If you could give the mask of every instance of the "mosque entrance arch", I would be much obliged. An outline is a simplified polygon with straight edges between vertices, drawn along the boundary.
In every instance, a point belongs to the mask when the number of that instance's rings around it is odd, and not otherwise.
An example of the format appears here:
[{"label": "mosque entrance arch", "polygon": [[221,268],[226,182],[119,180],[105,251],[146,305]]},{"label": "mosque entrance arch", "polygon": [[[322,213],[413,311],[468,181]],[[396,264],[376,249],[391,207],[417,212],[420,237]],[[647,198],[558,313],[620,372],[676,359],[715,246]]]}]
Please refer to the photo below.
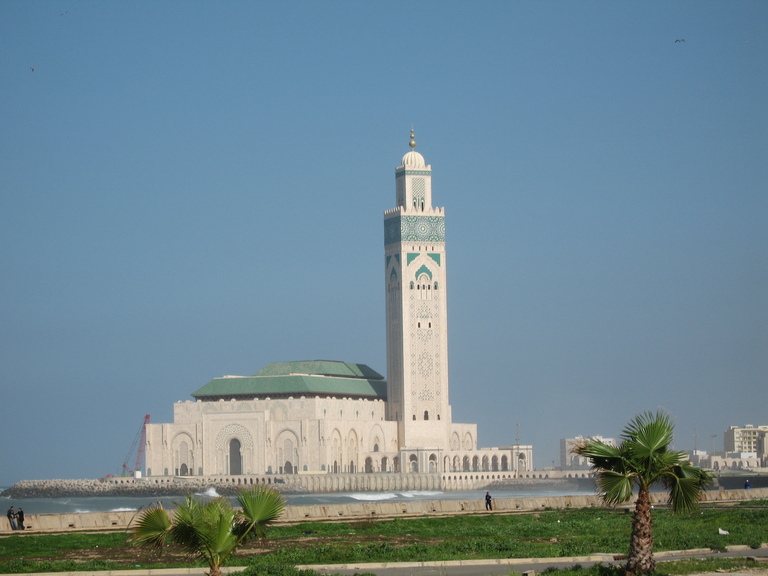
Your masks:
[{"label": "mosque entrance arch", "polygon": [[292,464],[290,461],[286,461],[283,467],[284,473],[287,474],[292,474],[294,473],[294,469]]},{"label": "mosque entrance arch", "polygon": [[233,437],[229,444],[229,475],[242,475],[242,463],[241,444],[239,440]]},{"label": "mosque entrance arch", "polygon": [[190,475],[189,470],[186,463],[182,464],[181,463],[180,469],[179,471],[181,476],[186,476]]}]

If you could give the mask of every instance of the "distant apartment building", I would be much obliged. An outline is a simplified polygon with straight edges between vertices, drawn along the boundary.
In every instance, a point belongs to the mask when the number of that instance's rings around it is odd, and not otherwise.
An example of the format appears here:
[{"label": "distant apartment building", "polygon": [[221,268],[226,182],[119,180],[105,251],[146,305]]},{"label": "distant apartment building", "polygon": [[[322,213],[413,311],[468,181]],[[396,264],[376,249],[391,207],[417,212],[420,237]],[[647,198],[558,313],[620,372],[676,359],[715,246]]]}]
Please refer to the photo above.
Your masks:
[{"label": "distant apartment building", "polygon": [[756,426],[749,424],[742,427],[736,426],[731,426],[724,432],[724,448],[727,455],[754,455],[764,466],[768,457],[768,453],[766,452],[768,432],[768,426],[764,425]]},{"label": "distant apartment building", "polygon": [[591,436],[587,437],[577,436],[560,440],[560,465],[561,469],[582,470],[590,468],[590,463],[588,458],[578,455],[573,452],[574,448],[579,445],[588,440],[597,440],[612,446],[617,446],[616,440],[612,438],[605,438],[601,436]]}]

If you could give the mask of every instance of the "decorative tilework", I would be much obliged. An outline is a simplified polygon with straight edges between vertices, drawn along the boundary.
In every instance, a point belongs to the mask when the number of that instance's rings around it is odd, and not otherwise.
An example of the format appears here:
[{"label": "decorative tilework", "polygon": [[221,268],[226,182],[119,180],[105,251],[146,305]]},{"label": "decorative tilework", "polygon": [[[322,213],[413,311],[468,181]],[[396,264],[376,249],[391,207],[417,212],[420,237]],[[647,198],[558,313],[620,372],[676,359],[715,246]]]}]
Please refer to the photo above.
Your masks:
[{"label": "decorative tilework", "polygon": [[417,242],[445,242],[445,225],[443,216],[424,216],[406,215],[393,217],[385,220],[385,245],[404,241]]},{"label": "decorative tilework", "polygon": [[441,255],[438,253],[428,253],[428,256],[439,265],[441,264]]},{"label": "decorative tilework", "polygon": [[400,170],[396,172],[396,178],[399,178],[404,175],[431,175],[431,170]]},{"label": "decorative tilework", "polygon": [[432,273],[427,266],[422,265],[419,269],[415,274],[415,278],[419,278],[422,274],[427,274],[431,281],[432,277]]}]

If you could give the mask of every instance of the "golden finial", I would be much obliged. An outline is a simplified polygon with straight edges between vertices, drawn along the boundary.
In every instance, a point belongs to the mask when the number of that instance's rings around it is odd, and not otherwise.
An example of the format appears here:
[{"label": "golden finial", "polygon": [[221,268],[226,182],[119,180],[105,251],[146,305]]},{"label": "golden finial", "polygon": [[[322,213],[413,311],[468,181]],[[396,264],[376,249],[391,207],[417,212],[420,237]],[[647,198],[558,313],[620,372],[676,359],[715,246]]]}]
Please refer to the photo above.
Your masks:
[{"label": "golden finial", "polygon": [[411,129],[410,141],[409,145],[412,149],[415,148],[416,144],[413,126]]}]

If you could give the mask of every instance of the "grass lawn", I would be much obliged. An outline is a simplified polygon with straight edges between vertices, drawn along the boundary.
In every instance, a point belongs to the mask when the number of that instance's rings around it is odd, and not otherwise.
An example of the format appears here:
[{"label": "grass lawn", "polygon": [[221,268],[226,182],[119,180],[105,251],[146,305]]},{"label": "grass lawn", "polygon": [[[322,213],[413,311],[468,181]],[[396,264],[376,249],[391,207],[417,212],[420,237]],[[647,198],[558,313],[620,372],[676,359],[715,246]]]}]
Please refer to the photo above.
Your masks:
[{"label": "grass lawn", "polygon": [[[250,541],[229,564],[250,566],[249,573],[288,576],[294,565],[367,562],[431,561],[494,558],[524,558],[581,556],[596,553],[625,554],[628,550],[631,515],[623,510],[589,508],[544,511],[524,514],[489,514],[440,518],[379,519],[348,522],[313,522],[271,527],[267,542]],[[172,546],[159,556],[126,544],[126,533],[55,534],[16,534],[0,538],[0,573],[104,570],[190,566],[195,561]],[[722,550],[728,545],[740,544],[755,547],[768,540],[768,507],[735,507],[705,508],[689,516],[676,516],[663,509],[654,511],[654,551],[706,548]],[[692,572],[675,572],[669,563],[658,566],[663,574],[684,574]],[[719,535],[719,528],[727,530],[729,535]],[[744,564],[744,559],[737,559],[734,565]],[[730,569],[726,565],[713,569]]]}]

